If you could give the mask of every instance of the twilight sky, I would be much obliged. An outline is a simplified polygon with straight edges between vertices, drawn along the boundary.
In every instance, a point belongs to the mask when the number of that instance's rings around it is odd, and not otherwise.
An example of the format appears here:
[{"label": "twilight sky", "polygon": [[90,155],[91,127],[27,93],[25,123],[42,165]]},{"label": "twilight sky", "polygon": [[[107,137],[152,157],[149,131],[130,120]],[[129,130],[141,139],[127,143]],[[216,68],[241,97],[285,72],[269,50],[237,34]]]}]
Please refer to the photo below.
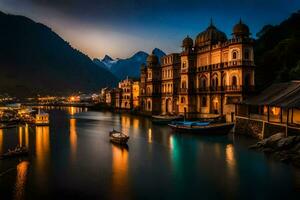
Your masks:
[{"label": "twilight sky", "polygon": [[205,29],[208,25],[212,16],[215,25],[229,36],[232,31],[232,27],[239,21],[240,17],[249,26],[253,36],[266,24],[277,24],[287,17],[293,12],[300,10],[300,0],[185,0],[0,0],[0,10],[7,13],[23,15],[45,24],[51,28],[76,48],[87,54],[92,58],[96,57],[100,58],[107,54],[115,58],[125,58],[140,50],[150,52],[153,48],[157,47],[168,53],[175,52],[179,52],[182,39],[187,35],[195,38],[197,34]]}]

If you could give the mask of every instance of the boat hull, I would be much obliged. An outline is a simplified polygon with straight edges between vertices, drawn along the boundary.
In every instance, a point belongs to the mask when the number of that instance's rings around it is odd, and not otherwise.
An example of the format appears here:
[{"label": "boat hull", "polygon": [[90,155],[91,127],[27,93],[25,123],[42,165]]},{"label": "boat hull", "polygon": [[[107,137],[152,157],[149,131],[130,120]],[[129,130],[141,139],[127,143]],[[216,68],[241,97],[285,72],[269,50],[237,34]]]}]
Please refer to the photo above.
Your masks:
[{"label": "boat hull", "polygon": [[199,127],[177,126],[179,125],[173,124],[169,124],[169,125],[172,129],[174,132],[187,133],[201,134],[212,135],[225,135],[229,133],[232,129],[234,126],[234,124],[232,123],[226,123],[222,124],[212,124],[207,126]]}]

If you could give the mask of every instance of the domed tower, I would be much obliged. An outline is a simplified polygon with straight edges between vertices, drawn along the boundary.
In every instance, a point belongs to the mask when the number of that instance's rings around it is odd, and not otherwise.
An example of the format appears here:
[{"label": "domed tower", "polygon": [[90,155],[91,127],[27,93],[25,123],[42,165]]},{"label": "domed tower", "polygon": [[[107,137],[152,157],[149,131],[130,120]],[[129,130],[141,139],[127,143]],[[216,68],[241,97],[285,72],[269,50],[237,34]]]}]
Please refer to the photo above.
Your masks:
[{"label": "domed tower", "polygon": [[225,33],[219,30],[214,26],[212,22],[211,22],[210,26],[204,31],[198,34],[195,41],[195,46],[197,47],[201,47],[209,45],[214,45],[219,43],[220,42],[225,42],[227,39],[227,37]]},{"label": "domed tower", "polygon": [[243,23],[241,19],[240,19],[239,23],[234,26],[233,29],[233,37],[236,38],[249,38],[250,34],[249,27],[245,24]]},{"label": "domed tower", "polygon": [[182,41],[182,47],[184,52],[191,52],[193,47],[193,39],[188,36]]},{"label": "domed tower", "polygon": [[161,97],[160,83],[161,85],[161,69],[159,59],[152,51],[151,55],[148,56],[146,60],[147,64],[146,69],[146,73],[145,80],[146,78],[145,88],[145,96],[143,106],[144,104],[144,111],[149,114],[159,114],[161,110],[160,111],[161,100],[160,95]]}]

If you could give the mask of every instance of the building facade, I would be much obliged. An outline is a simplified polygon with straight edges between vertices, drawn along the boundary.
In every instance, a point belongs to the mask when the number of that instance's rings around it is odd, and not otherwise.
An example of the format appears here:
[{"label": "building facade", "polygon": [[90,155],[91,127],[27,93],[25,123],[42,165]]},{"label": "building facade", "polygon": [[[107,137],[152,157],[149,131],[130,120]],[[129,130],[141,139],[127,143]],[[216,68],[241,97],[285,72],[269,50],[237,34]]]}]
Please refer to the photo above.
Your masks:
[{"label": "building facade", "polygon": [[228,39],[225,33],[219,30],[211,23],[206,30],[198,34],[195,41],[187,36],[182,43],[182,52],[179,54],[172,54],[162,57],[160,63],[156,56],[152,54],[147,59],[147,64],[141,67],[140,102],[142,111],[151,114],[179,114],[186,115],[191,118],[206,117],[217,115],[224,115],[229,119],[235,111],[235,105],[243,100],[247,94],[254,89],[254,65],[253,44],[254,40],[250,36],[250,32],[247,25],[241,21],[233,27],[232,38]]}]

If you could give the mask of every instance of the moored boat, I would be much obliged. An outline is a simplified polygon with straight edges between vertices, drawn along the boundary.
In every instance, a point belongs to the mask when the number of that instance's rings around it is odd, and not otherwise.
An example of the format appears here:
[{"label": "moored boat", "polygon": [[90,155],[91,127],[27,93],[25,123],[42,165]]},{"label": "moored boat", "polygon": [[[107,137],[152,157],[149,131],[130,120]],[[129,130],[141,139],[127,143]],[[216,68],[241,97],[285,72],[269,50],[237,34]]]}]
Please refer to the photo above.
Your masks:
[{"label": "moored boat", "polygon": [[0,156],[0,159],[3,159],[12,158],[26,156],[29,154],[29,150],[25,147],[17,147],[13,150],[11,150],[9,149],[7,153],[4,153],[4,154]]},{"label": "moored boat", "polygon": [[113,130],[109,132],[110,140],[111,142],[116,143],[122,145],[126,145],[129,139],[129,136],[119,131],[117,131],[113,129]]},{"label": "moored boat", "polygon": [[231,131],[234,126],[234,123],[220,123],[200,122],[178,122],[176,123],[168,124],[175,132],[188,133],[204,134],[211,135],[218,134],[222,134],[226,135],[227,134]]},{"label": "moored boat", "polygon": [[183,116],[179,115],[153,115],[152,118],[152,122],[156,124],[166,124],[166,125],[172,122],[173,121],[183,120]]}]

